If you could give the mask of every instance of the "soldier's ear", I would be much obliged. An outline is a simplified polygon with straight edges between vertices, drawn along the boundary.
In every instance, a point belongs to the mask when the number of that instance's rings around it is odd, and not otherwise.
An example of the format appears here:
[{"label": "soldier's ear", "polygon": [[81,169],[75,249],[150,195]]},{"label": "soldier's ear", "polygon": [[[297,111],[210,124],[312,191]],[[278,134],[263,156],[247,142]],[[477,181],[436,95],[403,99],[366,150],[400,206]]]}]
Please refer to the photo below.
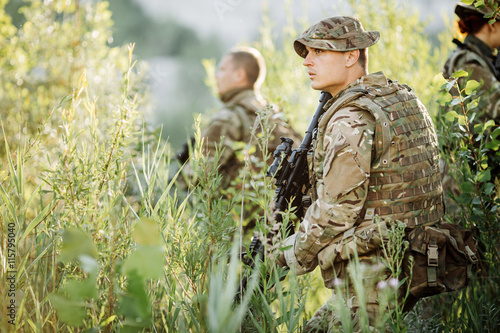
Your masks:
[{"label": "soldier's ear", "polygon": [[356,64],[360,56],[360,51],[358,50],[353,50],[351,51],[346,51],[344,55],[345,55],[346,62],[345,60],[345,66],[348,68],[352,67],[355,63]]},{"label": "soldier's ear", "polygon": [[238,82],[248,82],[248,79],[247,74],[244,68],[242,67],[235,69],[235,76]]}]

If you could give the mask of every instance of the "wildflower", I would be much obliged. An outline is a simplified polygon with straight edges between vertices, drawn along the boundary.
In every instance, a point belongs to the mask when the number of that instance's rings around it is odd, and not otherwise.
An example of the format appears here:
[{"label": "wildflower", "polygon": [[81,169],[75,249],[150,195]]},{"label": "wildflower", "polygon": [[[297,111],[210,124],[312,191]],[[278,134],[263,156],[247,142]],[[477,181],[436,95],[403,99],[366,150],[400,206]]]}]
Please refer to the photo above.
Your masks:
[{"label": "wildflower", "polygon": [[333,282],[333,284],[336,288],[337,287],[341,286],[343,282],[342,279],[338,278],[335,278]]},{"label": "wildflower", "polygon": [[377,288],[381,290],[385,289],[387,286],[387,282],[383,281],[379,281],[377,285]]},{"label": "wildflower", "polygon": [[389,286],[393,288],[397,288],[399,284],[399,280],[396,278],[391,278],[388,282]]}]

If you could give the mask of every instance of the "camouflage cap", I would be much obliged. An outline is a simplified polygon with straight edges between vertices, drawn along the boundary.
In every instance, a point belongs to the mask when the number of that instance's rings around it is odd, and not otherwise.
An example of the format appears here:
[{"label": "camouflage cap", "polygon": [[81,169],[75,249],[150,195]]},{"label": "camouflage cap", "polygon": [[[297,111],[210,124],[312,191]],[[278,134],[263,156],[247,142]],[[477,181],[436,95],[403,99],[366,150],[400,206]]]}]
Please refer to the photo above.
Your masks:
[{"label": "camouflage cap", "polygon": [[462,2],[458,2],[455,8],[455,13],[459,18],[464,19],[473,14],[478,14],[482,16],[490,14],[494,13],[493,12],[493,10],[489,8],[484,6],[479,6],[482,8],[478,8],[473,5],[469,5],[465,4]]},{"label": "camouflage cap", "polygon": [[363,49],[373,45],[379,40],[381,34],[377,31],[364,31],[363,27],[360,21],[356,18],[344,16],[337,16],[324,19],[308,28],[301,36],[294,41],[294,48],[298,55],[305,58],[307,54],[306,46],[313,48],[334,51],[349,51],[359,49]]}]

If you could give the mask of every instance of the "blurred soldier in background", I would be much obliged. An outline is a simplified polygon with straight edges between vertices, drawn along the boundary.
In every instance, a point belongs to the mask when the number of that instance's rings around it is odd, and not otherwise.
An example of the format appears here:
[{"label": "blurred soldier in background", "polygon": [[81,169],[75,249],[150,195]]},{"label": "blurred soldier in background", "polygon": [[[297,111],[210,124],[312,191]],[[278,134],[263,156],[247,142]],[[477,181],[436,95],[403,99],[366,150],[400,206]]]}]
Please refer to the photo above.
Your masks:
[{"label": "blurred soldier in background", "polygon": [[[383,276],[390,278],[391,273],[382,262],[382,239],[387,236],[387,227],[398,220],[406,224],[407,230],[419,225],[432,225],[441,222],[444,212],[441,182],[438,164],[438,152],[437,139],[432,121],[426,109],[408,86],[388,79],[382,72],[368,74],[367,48],[375,44],[380,36],[379,31],[364,31],[359,19],[343,16],[326,18],[307,29],[294,43],[295,50],[304,60],[313,89],[330,92],[333,97],[325,106],[326,111],[320,120],[310,169],[313,203],[307,210],[298,232],[284,242],[292,247],[284,251],[278,259],[280,266],[286,266],[300,274],[310,272],[320,265],[325,286],[333,290],[338,280],[349,281],[347,267],[357,252],[360,262],[366,264],[362,279],[366,284],[366,310],[372,328],[380,314],[377,283]],[[317,312],[304,328],[305,332],[329,332],[341,328],[339,313],[333,310],[343,297],[353,319],[356,331],[360,330],[359,299],[350,283],[347,299],[344,289],[340,296],[334,291],[331,297]],[[382,219],[379,226],[374,219],[377,214]],[[407,310],[415,304],[408,304]]]},{"label": "blurred soldier in background", "polygon": [[[272,155],[275,149],[281,143],[280,137],[289,137],[293,139],[296,145],[300,144],[302,137],[287,124],[283,113],[278,111],[276,106],[268,104],[261,96],[260,89],[265,79],[266,73],[265,61],[259,51],[250,47],[240,47],[232,50],[222,57],[215,75],[219,97],[223,104],[223,108],[213,115],[206,127],[202,128],[203,152],[213,159],[217,147],[221,147],[222,153],[218,161],[219,173],[222,177],[222,189],[227,189],[243,169],[245,164],[240,153],[243,147],[249,143],[255,145],[256,151],[251,153],[250,160],[250,170],[255,173],[261,170],[263,166],[263,154],[257,143],[257,137],[263,135],[267,136],[267,165],[272,164]],[[176,155],[181,164],[187,162],[189,155],[189,142]],[[193,165],[188,162],[185,166],[183,171],[188,178],[193,176]],[[245,212],[246,220],[260,212],[252,207],[253,212]],[[262,128],[262,124],[268,123],[269,129]],[[262,120],[259,113],[268,118]]]},{"label": "blurred soldier in background", "polygon": [[466,35],[465,39],[462,42],[456,39],[452,40],[458,47],[447,60],[444,66],[444,75],[449,78],[455,72],[459,70],[464,70],[471,74],[470,79],[478,81],[484,81],[479,93],[482,98],[481,106],[482,113],[476,117],[476,123],[483,122],[488,119],[500,120],[500,73],[495,66],[497,59],[497,50],[500,46],[500,22],[497,21],[492,24],[488,23],[489,19],[483,16],[492,13],[492,10],[487,8],[479,9],[472,5],[466,5],[461,2],[456,5],[455,12],[459,18],[458,25],[460,32]]},{"label": "blurred soldier in background", "polygon": [[[500,47],[500,21],[489,24],[489,19],[483,16],[493,13],[491,9],[484,7],[480,10],[473,5],[467,5],[460,2],[456,4],[455,12],[459,18],[458,25],[460,32],[466,36],[463,42],[456,39],[452,41],[458,46],[447,60],[445,64],[443,73],[445,78],[451,77],[455,71],[465,70],[471,75],[467,78],[482,83],[475,98],[480,97],[479,104],[473,111],[477,114],[469,127],[473,130],[475,124],[484,123],[491,119],[500,125],[500,62],[496,49]],[[460,194],[458,187],[447,172],[448,168],[442,160],[443,176],[443,185],[444,193],[451,191],[456,195]],[[492,176],[498,176],[500,172],[500,155],[491,149],[487,154],[488,158],[488,165],[494,167],[491,171]],[[458,214],[458,206],[446,195],[446,202],[447,212],[453,215]],[[461,78],[459,83],[465,86],[466,78]],[[441,113],[447,112],[445,108]]]}]

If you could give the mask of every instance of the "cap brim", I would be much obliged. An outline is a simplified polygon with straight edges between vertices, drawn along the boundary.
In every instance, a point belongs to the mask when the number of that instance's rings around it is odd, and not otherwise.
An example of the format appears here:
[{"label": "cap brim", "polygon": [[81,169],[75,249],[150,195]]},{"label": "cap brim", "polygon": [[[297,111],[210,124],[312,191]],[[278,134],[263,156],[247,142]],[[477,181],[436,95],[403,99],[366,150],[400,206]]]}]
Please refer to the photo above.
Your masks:
[{"label": "cap brim", "polygon": [[459,18],[464,19],[471,15],[483,15],[481,16],[487,15],[492,13],[492,11],[486,8],[480,9],[472,5],[466,5],[462,3],[458,3],[455,8],[455,13]]},{"label": "cap brim", "polygon": [[379,41],[380,37],[379,31],[366,31],[361,33],[363,37],[362,40],[357,42],[353,44],[351,40],[346,38],[342,39],[316,39],[304,37],[297,38],[294,42],[294,48],[297,54],[303,58],[307,56],[307,52],[306,46],[312,48],[325,50],[332,51],[337,51],[341,52],[367,48],[373,45]]}]

